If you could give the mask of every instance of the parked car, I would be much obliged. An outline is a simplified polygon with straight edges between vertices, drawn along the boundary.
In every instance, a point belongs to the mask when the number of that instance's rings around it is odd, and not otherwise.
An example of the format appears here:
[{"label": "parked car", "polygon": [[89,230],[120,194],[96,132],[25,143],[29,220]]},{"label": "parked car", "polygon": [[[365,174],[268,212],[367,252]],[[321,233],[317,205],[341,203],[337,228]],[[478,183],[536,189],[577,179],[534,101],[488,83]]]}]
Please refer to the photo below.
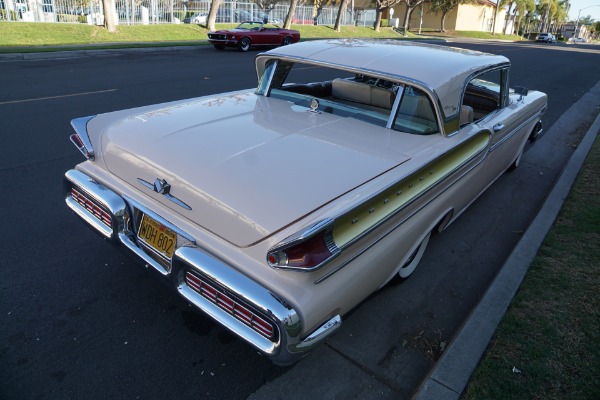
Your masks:
[{"label": "parked car", "polygon": [[556,39],[554,35],[550,33],[540,33],[536,39],[536,42],[551,43],[555,43],[556,41]]},{"label": "parked car", "polygon": [[587,43],[587,39],[579,37],[575,38],[572,38],[572,41],[575,43]]},{"label": "parked car", "polygon": [[206,25],[208,16],[208,13],[196,13],[191,16],[184,19],[184,23],[189,24],[191,24]]},{"label": "parked car", "polygon": [[251,47],[268,46],[270,47],[284,45],[288,45],[300,41],[300,33],[296,30],[285,29],[265,23],[262,21],[244,21],[235,28],[230,30],[224,30],[212,31],[208,33],[208,40],[216,49],[221,50],[227,47],[235,47],[242,51],[248,51]]},{"label": "parked car", "polygon": [[542,130],[541,118],[547,107],[546,94],[521,88],[509,89],[510,62],[505,57],[457,48],[405,42],[343,39],[305,42],[260,53],[255,59],[258,83],[256,88],[74,119],[71,140],[87,159],[65,174],[64,195],[67,206],[110,243],[136,256],[142,264],[171,286],[184,299],[282,366],[293,363],[340,328],[343,316],[392,279],[404,279],[413,274],[433,233],[443,232],[479,195],[507,170],[518,166],[526,141],[538,138]]}]

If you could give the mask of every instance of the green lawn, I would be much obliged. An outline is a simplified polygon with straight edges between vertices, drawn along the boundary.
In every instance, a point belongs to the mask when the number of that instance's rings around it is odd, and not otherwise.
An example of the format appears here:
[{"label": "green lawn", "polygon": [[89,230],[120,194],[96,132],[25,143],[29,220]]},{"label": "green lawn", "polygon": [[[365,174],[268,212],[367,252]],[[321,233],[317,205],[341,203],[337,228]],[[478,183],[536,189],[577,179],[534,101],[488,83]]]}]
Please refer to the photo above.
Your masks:
[{"label": "green lawn", "polygon": [[[546,238],[486,353],[462,398],[468,400],[542,399],[547,400],[580,399],[600,399],[600,205],[598,201],[600,194],[600,139],[597,139],[553,228]],[[513,366],[520,371],[513,372]]]},{"label": "green lawn", "polygon": [[[13,51],[17,48],[23,48],[41,46],[57,47],[63,45],[99,45],[109,43],[125,44],[149,42],[157,42],[166,45],[194,45],[207,40],[207,29],[198,25],[188,24],[174,24],[118,26],[116,33],[112,34],[102,27],[73,23],[42,23],[0,22],[0,51]],[[375,38],[397,38],[401,36],[390,28],[381,28],[381,32],[376,32],[372,27],[343,26],[340,33],[327,26],[296,25],[292,28],[299,30],[303,39],[324,38],[370,37]],[[216,28],[226,28],[235,26],[230,24],[219,24]]]}]

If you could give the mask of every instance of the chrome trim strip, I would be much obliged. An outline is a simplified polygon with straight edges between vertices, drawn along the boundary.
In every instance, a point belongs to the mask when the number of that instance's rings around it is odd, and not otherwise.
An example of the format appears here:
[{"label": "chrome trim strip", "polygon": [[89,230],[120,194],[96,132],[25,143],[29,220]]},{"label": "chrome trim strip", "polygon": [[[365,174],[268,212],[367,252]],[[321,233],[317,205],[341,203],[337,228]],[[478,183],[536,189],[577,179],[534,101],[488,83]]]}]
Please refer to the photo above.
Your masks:
[{"label": "chrome trim strip", "polygon": [[404,93],[404,85],[400,86],[399,86],[390,114],[387,124],[386,123],[386,128],[391,129],[393,126],[396,119],[397,115],[400,105],[400,103]]},{"label": "chrome trim strip", "polygon": [[526,125],[530,123],[541,115],[541,111],[532,116],[510,132],[510,133],[506,135],[499,141],[495,143],[490,146],[489,151],[490,153],[505,142],[512,138],[515,134],[516,134]]},{"label": "chrome trim strip", "polygon": [[340,316],[336,315],[321,326],[305,339],[302,341],[296,344],[288,346],[289,351],[294,352],[302,352],[310,350],[320,343],[325,339],[335,333],[341,326],[342,320]]},{"label": "chrome trim strip", "polygon": [[151,257],[141,248],[137,244],[133,238],[132,240],[132,235],[125,232],[120,232],[118,235],[120,241],[124,245],[136,255],[142,259],[146,265],[152,267],[163,276],[166,276],[170,274],[170,271],[166,269],[159,263]]},{"label": "chrome trim strip", "polygon": [[[91,225],[105,237],[112,240],[116,240],[118,236],[118,231],[123,229],[126,220],[129,214],[125,203],[121,197],[83,173],[77,170],[70,170],[65,173],[63,189],[66,203],[69,208]],[[71,198],[71,187],[76,187],[103,207],[111,214],[113,229],[111,229],[99,221],[77,202]]]},{"label": "chrome trim strip", "polygon": [[[442,177],[438,183],[432,186],[400,208],[349,242],[340,249],[342,251],[372,232],[384,223],[391,219],[401,211],[422,197],[442,183],[444,180],[474,159],[486,150],[485,148],[480,151],[464,162],[459,166]],[[346,266],[382,240],[388,235],[413,216],[432,202],[436,198],[432,198],[431,200],[421,206],[412,213],[408,215],[370,244],[331,271],[314,281],[315,284],[319,284]],[[439,193],[442,194],[484,161],[484,157],[465,171],[444,189]]]},{"label": "chrome trim strip", "polygon": [[311,237],[319,232],[323,229],[325,229],[333,224],[334,220],[331,218],[326,218],[310,226],[306,229],[295,234],[287,238],[276,246],[272,248],[269,252],[283,250],[303,241]]},{"label": "chrome trim strip", "polygon": [[[195,240],[190,237],[189,235],[172,223],[140,203],[130,197],[126,195],[122,195],[123,199],[129,204],[145,214],[149,216],[153,219],[159,222],[175,232],[180,236],[195,245]],[[137,232],[130,232],[134,234],[137,234]]]},{"label": "chrome trim strip", "polygon": [[[302,327],[298,313],[282,299],[262,286],[225,263],[197,247],[186,246],[178,248],[175,252],[173,262],[173,283],[181,295],[246,341],[270,356],[274,362],[283,365],[296,361],[297,357],[282,350],[292,347],[298,342]],[[274,342],[266,338],[233,316],[221,310],[218,306],[204,298],[199,293],[188,287],[184,277],[187,269],[191,270],[223,287],[234,296],[259,311],[271,320],[279,331],[279,342]]]},{"label": "chrome trim strip", "polygon": [[156,192],[154,184],[148,182],[140,178],[137,178],[137,181],[144,186],[152,190],[153,192],[161,194],[171,201],[183,208],[187,209],[188,210],[192,210],[192,208],[184,202],[176,197],[174,196],[169,193],[166,193]]},{"label": "chrome trim strip", "polygon": [[89,135],[87,129],[87,123],[96,116],[94,115],[92,116],[82,117],[71,120],[71,125],[77,134],[80,138],[84,145],[87,150],[88,154],[83,154],[89,159],[93,161],[95,157],[94,152]]}]

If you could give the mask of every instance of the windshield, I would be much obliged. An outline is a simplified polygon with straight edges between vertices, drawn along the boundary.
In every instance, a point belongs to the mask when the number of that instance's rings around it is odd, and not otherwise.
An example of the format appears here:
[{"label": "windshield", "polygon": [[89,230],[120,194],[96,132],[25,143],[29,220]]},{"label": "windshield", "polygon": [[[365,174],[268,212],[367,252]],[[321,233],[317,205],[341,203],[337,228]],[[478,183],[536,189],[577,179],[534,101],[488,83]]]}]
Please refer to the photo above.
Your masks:
[{"label": "windshield", "polygon": [[237,26],[236,29],[251,30],[260,30],[263,24],[262,22],[243,22]]}]

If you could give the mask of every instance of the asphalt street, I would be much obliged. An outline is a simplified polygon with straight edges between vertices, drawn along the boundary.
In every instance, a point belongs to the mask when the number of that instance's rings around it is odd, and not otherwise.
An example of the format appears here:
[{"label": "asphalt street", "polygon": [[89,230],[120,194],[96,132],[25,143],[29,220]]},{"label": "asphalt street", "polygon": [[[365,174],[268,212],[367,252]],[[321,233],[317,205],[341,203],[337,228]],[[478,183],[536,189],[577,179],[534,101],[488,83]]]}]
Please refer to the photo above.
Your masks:
[{"label": "asphalt street", "polygon": [[544,119],[547,134],[525,153],[520,169],[501,177],[453,226],[432,239],[418,271],[405,283],[385,287],[344,318],[341,331],[307,358],[290,368],[275,367],[239,339],[196,312],[87,228],[65,208],[61,193],[62,174],[82,159],[69,140],[71,118],[255,86],[257,77],[252,63],[256,52],[216,51],[206,47],[167,52],[99,53],[75,58],[65,54],[54,59],[0,60],[0,114],[3,145],[0,151],[0,177],[6,192],[0,199],[4,226],[0,235],[4,256],[0,265],[3,277],[0,283],[0,398],[142,398],[157,399],[176,394],[180,398],[256,399],[287,398],[410,398],[468,317],[531,222],[581,138],[599,111],[600,100],[586,96],[597,84],[598,47],[497,43],[455,43],[451,45],[503,54],[512,61],[511,86],[524,86],[549,93],[549,110]]}]

